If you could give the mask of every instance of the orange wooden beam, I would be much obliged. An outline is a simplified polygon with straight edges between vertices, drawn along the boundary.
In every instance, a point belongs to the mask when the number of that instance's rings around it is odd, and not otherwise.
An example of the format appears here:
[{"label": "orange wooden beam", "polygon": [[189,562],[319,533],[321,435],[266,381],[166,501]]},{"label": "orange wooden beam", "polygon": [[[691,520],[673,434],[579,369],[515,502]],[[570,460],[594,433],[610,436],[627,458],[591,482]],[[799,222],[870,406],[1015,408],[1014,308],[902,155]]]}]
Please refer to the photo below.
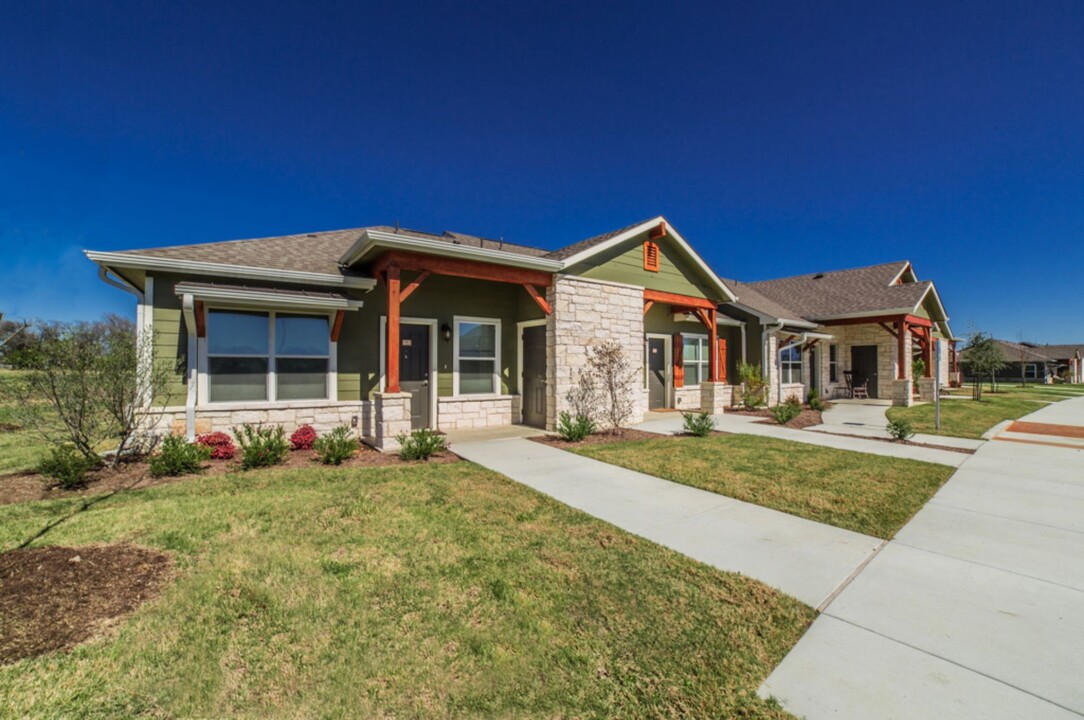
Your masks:
[{"label": "orange wooden beam", "polygon": [[203,301],[197,300],[195,303],[195,312],[196,334],[198,338],[206,338],[206,315]]},{"label": "orange wooden beam", "polygon": [[404,301],[430,276],[431,272],[428,269],[419,275],[410,283],[401,290],[400,295],[400,302]]},{"label": "orange wooden beam", "polygon": [[[884,323],[896,323],[901,316],[897,315],[882,315],[878,316],[874,316],[855,318],[844,318],[832,320],[824,320],[819,322],[825,326],[835,326],[865,324]],[[905,315],[909,325],[928,327],[932,327],[932,322],[927,319],[912,315]]]},{"label": "orange wooden beam", "polygon": [[552,314],[552,309],[550,305],[547,301],[538,291],[534,286],[524,282],[523,286],[531,297],[543,311],[547,315]]},{"label": "orange wooden beam", "polygon": [[665,237],[667,233],[667,229],[665,221],[660,221],[659,225],[651,229],[648,237],[652,240],[656,240]]},{"label": "orange wooden beam", "polygon": [[345,315],[345,310],[338,310],[336,313],[335,319],[331,329],[330,338],[332,342],[338,342],[340,337],[342,327]]},{"label": "orange wooden beam", "polygon": [[396,251],[390,251],[380,256],[371,267],[371,272],[375,275],[383,272],[393,264],[403,270],[422,272],[428,271],[435,274],[498,282],[518,284],[529,284],[539,287],[549,287],[552,283],[552,274],[541,271],[511,267],[476,261]]},{"label": "orange wooden beam", "polygon": [[682,307],[709,309],[713,310],[717,307],[716,303],[708,299],[660,291],[649,289],[645,289],[643,293],[644,300],[665,303]]},{"label": "orange wooden beam", "polygon": [[645,300],[644,303],[643,312],[646,316],[647,313],[654,304],[654,300]]},{"label": "orange wooden beam", "polygon": [[401,391],[400,384],[399,362],[400,350],[400,268],[392,264],[384,272],[385,281],[387,288],[387,317],[385,349],[386,353],[385,364],[386,374],[385,391],[389,393],[397,393]]},{"label": "orange wooden beam", "polygon": [[885,322],[880,322],[879,325],[894,337],[898,337],[896,330],[895,330]]},{"label": "orange wooden beam", "polygon": [[909,332],[907,317],[903,316],[897,319],[897,329],[898,371],[897,375],[898,379],[902,380],[906,379],[907,368],[911,362],[911,358],[907,357],[906,342]]}]

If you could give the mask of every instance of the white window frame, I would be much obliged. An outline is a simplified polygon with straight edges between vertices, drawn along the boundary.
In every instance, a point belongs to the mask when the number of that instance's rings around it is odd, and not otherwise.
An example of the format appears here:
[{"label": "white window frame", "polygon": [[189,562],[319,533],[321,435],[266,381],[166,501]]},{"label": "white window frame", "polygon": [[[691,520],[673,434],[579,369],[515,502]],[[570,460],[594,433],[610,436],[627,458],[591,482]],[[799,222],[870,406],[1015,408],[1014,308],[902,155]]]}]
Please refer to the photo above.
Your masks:
[{"label": "white window frame", "polygon": [[[682,333],[682,360],[686,381],[683,386],[685,388],[698,388],[701,382],[707,378],[707,373],[710,363],[710,357],[709,337],[705,334],[692,334]],[[686,355],[684,346],[686,341],[691,339],[698,340],[701,344],[701,359],[691,363]],[[695,384],[690,384],[687,382],[688,376],[688,368],[692,364],[698,366],[698,377],[699,381]]]},{"label": "white window frame", "polygon": [[[801,346],[796,345],[791,347],[780,350],[780,366],[781,374],[780,376],[781,384],[802,384],[804,371],[804,354],[801,350]],[[788,360],[783,357],[784,353],[797,353],[797,360]],[[797,372],[797,380],[795,380],[795,372]]]},{"label": "white window frame", "polygon": [[839,367],[838,358],[839,352],[837,344],[834,343],[829,345],[828,361],[829,383],[839,383]]},{"label": "white window frame", "polygon": [[[476,398],[496,397],[501,395],[501,380],[500,376],[501,364],[501,319],[467,316],[453,316],[453,397]],[[495,329],[495,352],[492,360],[494,364],[493,375],[493,391],[489,393],[460,393],[460,356],[459,352],[460,338],[460,325],[463,323],[494,325]],[[467,358],[467,361],[490,360],[490,358]]]},{"label": "white window frame", "polygon": [[[280,310],[259,307],[224,305],[207,305],[204,309],[209,327],[210,312],[245,312],[266,314],[269,323],[267,355],[213,355],[209,353],[209,337],[198,338],[199,405],[220,406],[243,405],[257,405],[262,406],[280,403],[304,403],[337,402],[337,342],[330,339],[330,333],[334,325],[336,313],[288,309]],[[275,341],[276,319],[279,314],[289,316],[327,316],[329,339],[328,346],[326,382],[327,393],[324,398],[299,399],[278,401],[277,393]],[[209,361],[212,357],[266,357],[268,361],[268,371],[266,377],[266,400],[236,400],[214,401],[210,399],[210,380]],[[281,355],[285,359],[325,359],[325,355]]]},{"label": "white window frame", "polygon": [[1035,363],[1027,363],[1025,367],[1024,378],[1027,379],[1036,380],[1039,378],[1038,371],[1038,365]]}]

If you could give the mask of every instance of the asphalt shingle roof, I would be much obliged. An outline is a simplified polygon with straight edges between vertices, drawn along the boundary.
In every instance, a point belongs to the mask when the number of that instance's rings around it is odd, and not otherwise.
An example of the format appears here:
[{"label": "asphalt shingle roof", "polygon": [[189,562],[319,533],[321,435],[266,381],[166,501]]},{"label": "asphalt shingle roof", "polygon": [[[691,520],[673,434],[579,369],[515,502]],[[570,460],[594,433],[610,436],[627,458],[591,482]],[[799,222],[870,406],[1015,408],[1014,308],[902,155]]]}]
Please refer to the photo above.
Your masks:
[{"label": "asphalt shingle roof", "polygon": [[558,260],[564,260],[590,248],[605,242],[655,218],[648,218],[618,229],[612,230],[580,241],[548,253],[544,256],[549,259]]}]

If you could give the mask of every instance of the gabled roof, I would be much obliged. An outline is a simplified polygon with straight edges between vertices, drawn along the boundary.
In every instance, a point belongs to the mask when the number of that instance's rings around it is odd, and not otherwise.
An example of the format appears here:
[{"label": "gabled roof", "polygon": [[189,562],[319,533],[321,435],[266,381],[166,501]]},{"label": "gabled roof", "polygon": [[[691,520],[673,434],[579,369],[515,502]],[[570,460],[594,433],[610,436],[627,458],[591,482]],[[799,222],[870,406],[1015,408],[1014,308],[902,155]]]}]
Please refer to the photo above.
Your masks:
[{"label": "gabled roof", "polygon": [[558,260],[565,260],[574,256],[601,245],[610,240],[643,226],[652,226],[663,219],[659,216],[634,223],[619,229],[613,230],[585,239],[551,252],[547,253],[546,257]]},{"label": "gabled roof", "polygon": [[[995,338],[993,342],[999,346],[1007,362],[1039,362],[1046,363],[1055,361],[1054,357],[1043,351],[1041,347],[1034,346]],[[966,355],[967,349],[965,348],[962,352]]]},{"label": "gabled roof", "polygon": [[796,312],[779,304],[760,293],[750,284],[731,279],[723,279],[736,295],[736,301],[732,304],[769,320],[804,324],[809,323]]},{"label": "gabled roof", "polygon": [[1084,358],[1084,343],[1078,344],[1050,344],[1035,346],[1035,349],[1050,358],[1060,360],[1074,358],[1079,353],[1080,357]]}]

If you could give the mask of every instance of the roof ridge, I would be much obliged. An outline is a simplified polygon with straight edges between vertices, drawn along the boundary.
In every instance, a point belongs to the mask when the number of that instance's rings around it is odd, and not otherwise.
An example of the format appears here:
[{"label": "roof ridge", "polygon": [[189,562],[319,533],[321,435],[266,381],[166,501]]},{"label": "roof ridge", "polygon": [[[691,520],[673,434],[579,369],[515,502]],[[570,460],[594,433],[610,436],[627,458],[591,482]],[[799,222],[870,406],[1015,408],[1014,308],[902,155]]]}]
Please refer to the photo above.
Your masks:
[{"label": "roof ridge", "polygon": [[[831,275],[848,272],[868,270],[876,268],[889,267],[903,267],[911,262],[906,260],[886,262],[833,270],[817,271],[802,273],[779,277],[753,281],[745,281],[744,284],[750,285],[802,278],[812,278],[818,275]],[[921,282],[932,282],[930,281],[918,281]]]}]

